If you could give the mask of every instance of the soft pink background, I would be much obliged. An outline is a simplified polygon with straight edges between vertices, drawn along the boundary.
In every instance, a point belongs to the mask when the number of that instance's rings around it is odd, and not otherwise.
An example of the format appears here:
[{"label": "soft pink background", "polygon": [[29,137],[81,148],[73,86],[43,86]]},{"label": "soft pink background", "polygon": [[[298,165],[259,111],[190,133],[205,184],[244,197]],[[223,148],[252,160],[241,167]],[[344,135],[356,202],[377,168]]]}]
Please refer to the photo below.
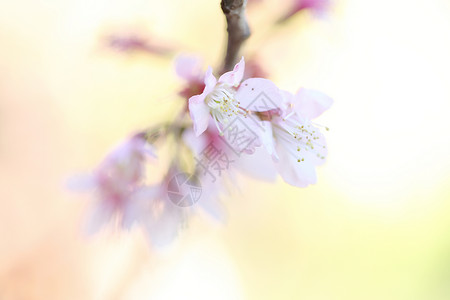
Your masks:
[{"label": "soft pink background", "polygon": [[273,186],[242,178],[242,192],[227,200],[229,222],[222,227],[204,217],[195,219],[172,248],[158,252],[149,247],[139,230],[126,234],[115,234],[107,230],[94,237],[85,237],[82,232],[85,208],[89,205],[89,196],[69,193],[64,187],[67,177],[91,169],[113,145],[130,132],[170,116],[171,109],[179,104],[175,94],[181,83],[175,78],[170,59],[138,54],[130,57],[105,50],[98,39],[122,25],[154,34],[176,43],[182,50],[202,54],[207,64],[217,65],[222,56],[225,37],[224,20],[217,1],[141,1],[71,0],[31,1],[0,1],[0,299],[347,299],[393,299],[397,300],[448,299],[450,292],[450,192],[449,87],[450,69],[450,6],[447,0],[380,1],[358,0],[339,1],[327,17],[319,21],[308,14],[297,17],[264,44],[264,36],[275,13],[284,9],[277,1],[267,1],[248,12],[254,34],[246,46],[247,52],[262,48],[260,56],[279,86],[294,92],[301,86],[320,89],[335,98],[335,106],[319,121],[329,126],[330,157],[328,163],[319,169],[319,184],[305,190],[296,189],[279,182]]}]

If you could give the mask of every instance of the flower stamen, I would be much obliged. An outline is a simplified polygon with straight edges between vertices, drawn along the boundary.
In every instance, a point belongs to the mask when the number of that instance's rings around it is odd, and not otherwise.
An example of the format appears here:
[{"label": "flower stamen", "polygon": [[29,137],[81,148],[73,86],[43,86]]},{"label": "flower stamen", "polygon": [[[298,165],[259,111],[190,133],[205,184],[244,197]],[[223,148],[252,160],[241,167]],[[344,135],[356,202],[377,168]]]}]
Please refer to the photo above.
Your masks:
[{"label": "flower stamen", "polygon": [[215,89],[206,97],[205,102],[209,107],[216,126],[222,136],[223,132],[220,127],[219,123],[223,125],[229,123],[233,117],[239,115],[237,114],[242,114],[240,104],[234,97],[235,93],[233,88],[222,84],[215,87]]}]

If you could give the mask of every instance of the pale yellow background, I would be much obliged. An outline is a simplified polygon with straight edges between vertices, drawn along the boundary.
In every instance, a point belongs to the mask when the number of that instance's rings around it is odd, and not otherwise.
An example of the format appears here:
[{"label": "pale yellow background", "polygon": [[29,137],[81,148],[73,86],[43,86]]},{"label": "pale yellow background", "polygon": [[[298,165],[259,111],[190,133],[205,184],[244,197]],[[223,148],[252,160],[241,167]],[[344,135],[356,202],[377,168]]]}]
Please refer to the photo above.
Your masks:
[{"label": "pale yellow background", "polygon": [[174,75],[171,59],[145,55],[126,56],[105,50],[99,38],[123,26],[149,32],[184,51],[203,55],[206,65],[217,66],[221,61],[225,39],[224,20],[217,0],[167,1],[69,0],[0,1],[0,300],[33,299],[251,299],[363,300],[374,299],[411,300],[444,300],[450,298],[450,3],[446,0],[336,0],[332,11],[320,20],[307,13],[292,20],[285,28],[269,31],[275,14],[283,10],[282,1],[268,1],[249,10],[249,18],[254,34],[245,47],[246,53],[259,49],[261,60],[279,86],[294,92],[301,86],[319,89],[335,98],[335,105],[318,121],[332,128],[327,134],[330,151],[328,163],[318,169],[319,184],[306,189],[296,189],[279,181],[273,185],[246,179],[241,180],[242,190],[226,200],[228,223],[220,226],[206,217],[196,218],[169,250],[156,252],[150,248],[139,230],[126,234],[114,234],[108,231],[93,237],[85,238],[81,230],[85,209],[89,204],[89,196],[69,194],[63,184],[71,174],[91,170],[111,147],[130,132],[168,117],[179,102],[175,94],[182,84]]}]

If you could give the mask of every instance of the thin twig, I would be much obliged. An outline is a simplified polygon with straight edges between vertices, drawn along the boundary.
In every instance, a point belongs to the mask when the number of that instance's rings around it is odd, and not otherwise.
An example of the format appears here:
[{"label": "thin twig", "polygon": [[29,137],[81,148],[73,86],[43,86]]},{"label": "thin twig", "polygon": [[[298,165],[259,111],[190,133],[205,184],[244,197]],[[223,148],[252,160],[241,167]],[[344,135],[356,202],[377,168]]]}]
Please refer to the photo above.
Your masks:
[{"label": "thin twig", "polygon": [[222,10],[226,17],[227,21],[228,42],[226,54],[224,64],[222,70],[224,72],[231,70],[236,62],[238,61],[239,55],[239,51],[243,43],[250,35],[250,31],[248,23],[246,18],[245,11],[247,0],[221,0],[221,6]]}]

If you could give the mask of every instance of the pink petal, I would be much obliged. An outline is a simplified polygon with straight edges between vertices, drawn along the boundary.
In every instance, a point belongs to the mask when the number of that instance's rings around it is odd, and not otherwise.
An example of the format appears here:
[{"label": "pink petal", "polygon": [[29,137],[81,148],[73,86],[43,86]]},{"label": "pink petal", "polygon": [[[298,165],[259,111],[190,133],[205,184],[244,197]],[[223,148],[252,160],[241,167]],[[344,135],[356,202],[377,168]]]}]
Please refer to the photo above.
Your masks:
[{"label": "pink petal", "polygon": [[123,213],[122,226],[125,228],[130,229],[134,223],[139,222],[148,218],[151,210],[150,203],[159,196],[160,190],[160,186],[143,186],[138,189],[131,195],[129,201],[126,201],[123,209]]},{"label": "pink petal", "polygon": [[227,146],[222,144],[223,142],[222,138],[216,128],[213,118],[209,118],[209,124],[207,129],[200,136],[196,136],[194,130],[189,128],[184,131],[182,137],[183,141],[192,151],[195,155],[199,155],[211,142],[216,146]]},{"label": "pink petal", "polygon": [[291,185],[299,187],[306,187],[311,184],[315,184],[317,181],[315,169],[314,165],[312,163],[305,159],[305,161],[299,162],[289,153],[285,151],[279,147],[278,151],[280,155],[280,161],[275,165],[279,173],[285,182]]},{"label": "pink petal", "polygon": [[328,96],[318,91],[307,89],[302,88],[296,93],[294,101],[294,110],[300,115],[304,117],[309,119],[313,119],[319,116],[325,111],[331,107],[333,100]]},{"label": "pink petal", "polygon": [[242,57],[239,63],[236,64],[233,70],[225,73],[220,77],[218,82],[220,83],[224,83],[233,86],[238,86],[242,79],[244,75],[245,65],[244,57]]},{"label": "pink petal", "polygon": [[277,86],[269,80],[261,78],[250,78],[243,82],[238,89],[235,98],[240,102],[240,106],[247,109],[258,112],[269,111],[269,110],[281,108],[283,102],[283,98],[281,93]]},{"label": "pink petal", "polygon": [[262,132],[260,136],[261,141],[268,153],[271,156],[274,161],[278,161],[280,159],[279,158],[276,151],[275,150],[275,142],[273,136],[272,126],[270,122],[271,121],[263,121],[262,123],[263,125]]},{"label": "pink petal", "polygon": [[216,79],[212,73],[212,69],[213,68],[209,67],[206,72],[204,81],[205,87],[202,94],[193,96],[189,99],[189,109],[191,118],[193,122],[195,135],[198,136],[204,132],[207,129],[209,120],[210,113],[209,108],[206,104],[205,101],[206,96],[213,90],[217,82]]},{"label": "pink petal", "polygon": [[206,71],[204,80],[205,86],[205,90],[204,88],[203,94],[205,94],[205,96],[211,92],[214,88],[217,83],[217,81],[215,77],[212,73],[212,67],[208,67],[207,71]]},{"label": "pink petal", "polygon": [[202,65],[202,60],[199,56],[189,55],[179,55],[175,60],[175,69],[176,73],[179,77],[184,79],[189,82],[197,80],[202,73],[201,69]]},{"label": "pink petal", "polygon": [[153,186],[146,186],[137,191],[133,196],[132,200],[127,206],[124,215],[122,225],[125,228],[129,228],[136,222],[143,227],[152,246],[160,247],[168,245],[178,234],[179,230],[185,221],[185,217],[183,209],[173,205],[167,197],[167,193],[166,186],[162,185],[155,185]]},{"label": "pink petal", "polygon": [[202,94],[200,95],[192,96],[189,100],[189,109],[191,118],[193,122],[194,131],[196,136],[199,136],[207,129],[209,121],[210,115],[209,107],[207,105],[204,101],[206,95]]}]

